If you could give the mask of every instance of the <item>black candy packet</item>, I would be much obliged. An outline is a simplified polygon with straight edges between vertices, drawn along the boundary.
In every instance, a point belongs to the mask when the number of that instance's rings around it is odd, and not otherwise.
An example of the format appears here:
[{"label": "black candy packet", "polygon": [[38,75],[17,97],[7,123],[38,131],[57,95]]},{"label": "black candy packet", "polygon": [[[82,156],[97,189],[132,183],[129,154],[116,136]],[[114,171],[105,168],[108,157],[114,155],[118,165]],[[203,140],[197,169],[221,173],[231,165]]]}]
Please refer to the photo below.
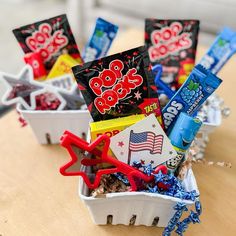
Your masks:
[{"label": "black candy packet", "polygon": [[199,22],[198,20],[171,20],[149,19],[145,19],[145,45],[147,46],[150,59],[152,65],[161,64],[163,67],[163,71],[162,80],[166,83],[173,89],[178,89],[183,83],[185,81],[192,70],[195,64],[195,60],[197,44],[198,40]]},{"label": "black candy packet", "polygon": [[35,52],[39,52],[43,60],[43,62],[47,70],[50,70],[58,57],[64,51],[69,54],[79,62],[77,63],[81,63],[82,61],[78,48],[73,35],[67,18],[65,14],[57,16],[51,18],[30,24],[13,30],[15,36],[24,52],[24,53]]},{"label": "black candy packet", "polygon": [[162,125],[161,112],[157,95],[157,89],[155,85],[150,62],[147,51],[145,46],[141,46],[133,49],[109,56],[90,62],[72,67],[72,70],[89,110],[95,122],[96,121],[105,120],[120,117],[143,113],[147,115],[154,112]]}]

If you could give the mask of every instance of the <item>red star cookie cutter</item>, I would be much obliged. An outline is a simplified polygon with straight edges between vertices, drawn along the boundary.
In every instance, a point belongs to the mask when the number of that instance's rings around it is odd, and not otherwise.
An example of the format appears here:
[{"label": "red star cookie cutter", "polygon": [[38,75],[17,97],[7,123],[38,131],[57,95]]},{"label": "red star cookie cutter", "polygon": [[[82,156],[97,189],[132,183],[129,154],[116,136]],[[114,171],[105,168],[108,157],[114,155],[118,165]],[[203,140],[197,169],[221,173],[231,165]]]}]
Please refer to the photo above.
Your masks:
[{"label": "red star cookie cutter", "polygon": [[[110,174],[118,172],[126,175],[130,183],[131,187],[131,191],[137,191],[137,186],[135,182],[134,178],[137,177],[145,181],[145,182],[149,182],[153,181],[154,177],[153,175],[149,176],[145,174],[139,170],[108,155],[108,151],[110,143],[110,139],[107,135],[103,135],[99,136],[96,140],[91,143],[88,143],[84,140],[68,131],[65,131],[61,139],[61,145],[67,149],[72,159],[66,164],[60,168],[60,173],[65,176],[81,176],[88,187],[88,188],[93,189],[98,187],[100,182],[101,176],[105,174]],[[94,181],[92,183],[87,174],[87,173],[81,170],[77,171],[68,171],[68,167],[69,168],[79,161],[77,155],[73,150],[73,146],[92,154],[96,155],[99,159],[92,159],[86,156],[82,158],[80,163],[85,166],[93,166],[99,163],[108,163],[115,167],[113,167],[106,169],[99,169],[96,173]],[[102,151],[98,150],[97,148],[100,143],[104,143],[104,147]]]}]

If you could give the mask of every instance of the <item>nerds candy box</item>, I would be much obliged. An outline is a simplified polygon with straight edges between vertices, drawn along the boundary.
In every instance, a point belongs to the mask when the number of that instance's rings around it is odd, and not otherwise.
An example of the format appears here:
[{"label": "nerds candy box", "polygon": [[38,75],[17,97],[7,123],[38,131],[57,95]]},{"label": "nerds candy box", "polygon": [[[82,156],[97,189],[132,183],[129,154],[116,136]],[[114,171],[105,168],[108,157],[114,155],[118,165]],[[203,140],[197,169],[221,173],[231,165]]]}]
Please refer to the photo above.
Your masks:
[{"label": "nerds candy box", "polygon": [[105,57],[115,37],[119,27],[101,18],[96,19],[96,25],[93,34],[91,38],[85,47],[82,57],[84,61],[85,62],[92,61],[100,58]]},{"label": "nerds candy box", "polygon": [[163,107],[162,113],[165,127],[167,134],[169,134],[178,117],[180,112],[184,112],[190,115],[192,115],[198,110],[201,105],[218,87],[221,83],[223,81],[213,74],[208,70],[207,70],[201,65],[197,65],[193,70],[185,82],[175,94],[164,108]]},{"label": "nerds candy box", "polygon": [[216,38],[212,45],[209,49],[208,51],[201,60],[200,63],[202,65],[207,69],[209,69],[212,73],[217,74],[219,71],[223,66],[230,58],[235,52],[236,54],[236,32],[233,31],[229,28],[225,27]]},{"label": "nerds candy box", "polygon": [[45,66],[47,70],[51,69],[53,65],[58,57],[64,51],[69,54],[80,63],[81,59],[80,54],[73,35],[70,27],[69,23],[65,14],[24,26],[13,30],[13,32],[20,45],[25,53],[34,52],[39,52]]},{"label": "nerds candy box", "polygon": [[78,65],[72,68],[75,77],[90,112],[95,122],[96,121],[104,120],[137,114],[143,114],[148,115],[152,113],[155,113],[158,120],[162,125],[161,113],[159,103],[157,96],[157,89],[155,85],[150,62],[146,48],[143,46],[136,48],[86,63],[83,65]]},{"label": "nerds candy box", "polygon": [[163,67],[163,71],[162,80],[167,84],[174,89],[179,88],[187,78],[193,68],[195,63],[195,59],[198,36],[199,26],[199,20],[172,20],[150,19],[145,19],[145,43],[148,49],[149,55],[152,65],[161,64]]}]

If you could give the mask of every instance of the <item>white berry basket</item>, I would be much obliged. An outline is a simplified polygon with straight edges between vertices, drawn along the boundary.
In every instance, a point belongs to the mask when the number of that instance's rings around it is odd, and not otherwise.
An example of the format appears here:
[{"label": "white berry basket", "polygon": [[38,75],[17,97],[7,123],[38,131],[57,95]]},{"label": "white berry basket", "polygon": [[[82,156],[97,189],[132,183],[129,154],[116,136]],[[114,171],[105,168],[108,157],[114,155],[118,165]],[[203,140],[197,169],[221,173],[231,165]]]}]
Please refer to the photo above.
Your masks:
[{"label": "white berry basket", "polygon": [[[87,207],[90,213],[92,219],[95,224],[102,225],[110,224],[115,225],[119,224],[128,225],[142,225],[149,226],[166,227],[174,212],[173,208],[177,202],[181,201],[189,205],[195,204],[193,201],[186,200],[182,200],[172,197],[154,193],[140,192],[109,193],[100,198],[96,198],[92,196],[89,196],[89,190],[82,178],[80,178],[79,185],[79,196]],[[202,140],[210,133],[214,131],[214,129],[221,125],[222,117],[220,106],[213,109],[209,109],[208,114],[208,122],[204,122],[199,132],[202,137],[198,139],[198,143],[201,147],[201,151],[203,151]],[[183,183],[184,187],[188,191],[196,190],[199,193],[194,175],[191,169],[190,169]]]},{"label": "white berry basket", "polygon": [[[39,111],[25,110],[22,106],[18,105],[17,108],[18,111],[28,123],[31,127],[37,139],[40,144],[57,144],[60,142],[60,138],[64,131],[68,130],[77,135],[81,137],[86,138],[89,128],[89,123],[92,119],[92,118],[88,110],[72,110],[50,111]],[[204,122],[199,132],[203,138],[209,137],[208,134],[221,124],[222,115],[220,107],[212,109],[208,112],[208,122]],[[200,142],[201,144],[201,140],[199,139]]]},{"label": "white berry basket", "polygon": [[30,126],[36,138],[40,144],[56,144],[60,142],[60,138],[64,131],[68,130],[77,135],[86,138],[88,130],[89,123],[91,119],[92,119],[88,110],[67,110],[53,111],[49,110],[45,111],[25,110],[22,106],[18,105],[17,109]]},{"label": "white berry basket", "polygon": [[[188,200],[183,200],[176,198],[155,193],[139,192],[131,192],[109,193],[102,197],[96,198],[92,196],[89,196],[89,190],[87,186],[84,182],[80,176],[79,185],[79,195],[82,200],[87,207],[90,213],[92,219],[95,224],[102,225],[110,224],[115,225],[119,224],[128,225],[142,225],[149,226],[166,227],[169,221],[172,217],[175,212],[173,208],[177,202],[182,202],[187,204],[185,205],[191,205],[195,202]],[[195,178],[191,169],[188,172],[187,176],[183,182],[183,185],[187,191],[196,190],[199,194]]]}]

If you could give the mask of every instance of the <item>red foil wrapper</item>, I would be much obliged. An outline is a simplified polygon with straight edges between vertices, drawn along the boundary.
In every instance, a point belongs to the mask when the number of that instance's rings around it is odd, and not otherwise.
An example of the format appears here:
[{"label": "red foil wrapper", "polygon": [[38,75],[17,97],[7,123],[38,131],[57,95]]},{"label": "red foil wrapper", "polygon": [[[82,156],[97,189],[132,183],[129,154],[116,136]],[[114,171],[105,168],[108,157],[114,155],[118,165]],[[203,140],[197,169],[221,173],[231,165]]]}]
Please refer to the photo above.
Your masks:
[{"label": "red foil wrapper", "polygon": [[31,52],[33,53],[29,53],[25,54],[24,58],[24,62],[25,60],[26,64],[28,64],[33,68],[34,78],[36,80],[43,79],[47,74],[42,58],[39,52]]}]

